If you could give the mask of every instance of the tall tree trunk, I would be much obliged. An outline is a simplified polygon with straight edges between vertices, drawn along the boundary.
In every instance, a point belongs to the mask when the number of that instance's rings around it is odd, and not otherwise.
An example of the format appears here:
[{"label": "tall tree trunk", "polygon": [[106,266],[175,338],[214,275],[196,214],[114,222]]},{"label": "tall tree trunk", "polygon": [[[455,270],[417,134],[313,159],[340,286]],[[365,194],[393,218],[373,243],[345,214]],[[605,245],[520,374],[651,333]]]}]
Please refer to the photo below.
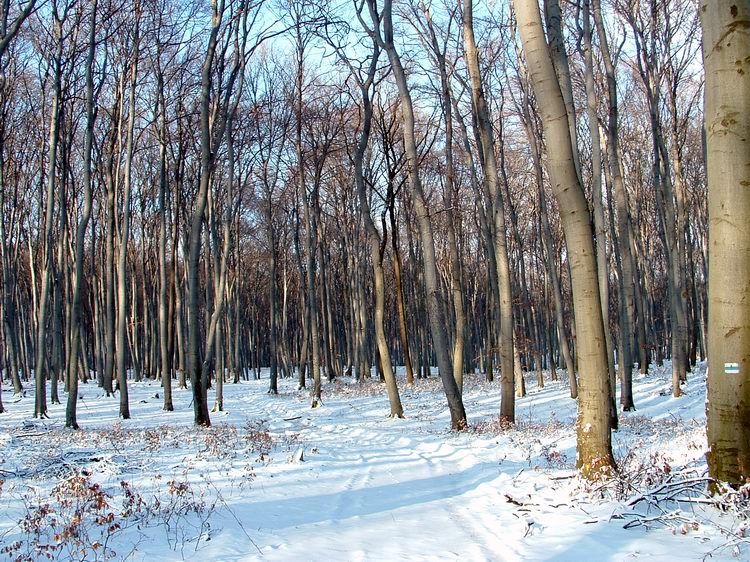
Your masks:
[{"label": "tall tree trunk", "polygon": [[[614,348],[610,326],[609,301],[609,262],[607,252],[607,227],[605,221],[602,186],[603,182],[601,139],[599,130],[598,107],[594,77],[594,68],[592,48],[592,37],[589,5],[584,1],[583,28],[583,53],[585,65],[584,77],[587,105],[588,127],[591,140],[593,220],[595,232],[596,256],[602,315],[607,352],[611,402],[610,413],[612,426],[615,430],[618,425],[617,408],[615,404],[616,394],[616,377],[614,355]],[[621,367],[630,364],[630,356],[627,346],[622,346],[627,355],[619,358]],[[624,337],[623,327],[627,333],[627,327],[621,324],[620,336]]]},{"label": "tall tree trunk", "polygon": [[[607,144],[607,153],[609,170],[617,211],[617,231],[618,251],[621,261],[622,273],[619,277],[620,323],[620,336],[623,353],[620,359],[621,377],[621,405],[624,411],[634,410],[632,390],[632,367],[633,331],[635,320],[635,274],[631,248],[630,227],[630,214],[627,194],[621,172],[621,159],[619,145],[619,121],[616,74],[610,51],[602,16],[600,0],[593,0],[593,16],[596,24],[600,47],[605,69],[607,83],[606,98],[608,103]],[[586,33],[589,38],[591,33],[589,19],[590,5],[587,0],[584,5]],[[640,342],[643,347],[646,342]],[[642,356],[640,362],[645,362]]]},{"label": "tall tree trunk", "polygon": [[211,426],[207,402],[208,374],[203,372],[200,354],[200,293],[199,264],[202,228],[210,184],[213,160],[212,131],[210,118],[211,110],[212,71],[223,14],[224,0],[211,0],[211,28],[206,52],[201,71],[200,110],[200,181],[190,228],[187,270],[188,286],[188,300],[187,304],[188,322],[188,335],[187,346],[188,366],[193,398],[194,421],[197,426]]},{"label": "tall tree trunk", "polygon": [[313,385],[311,407],[315,408],[321,405],[321,396],[322,392],[319,323],[318,307],[316,293],[316,267],[317,225],[315,221],[315,215],[311,210],[311,204],[310,199],[314,199],[315,193],[309,195],[305,183],[305,172],[303,158],[302,135],[302,119],[304,75],[304,45],[299,22],[297,22],[297,67],[295,131],[295,144],[298,168],[298,186],[303,202],[305,226],[305,231],[307,298],[310,331],[311,363],[311,369],[313,377]]},{"label": "tall tree trunk", "polygon": [[500,414],[503,419],[511,423],[515,423],[515,384],[514,361],[514,333],[512,303],[511,274],[507,247],[504,204],[499,183],[498,167],[495,151],[491,118],[485,97],[480,75],[479,60],[473,32],[473,0],[464,0],[463,21],[464,43],[466,54],[466,61],[471,81],[472,100],[478,129],[485,181],[491,197],[494,222],[494,246],[497,270],[498,288],[498,304],[500,308],[500,340],[501,384],[502,392]]},{"label": "tall tree trunk", "polygon": [[47,307],[49,296],[50,273],[53,266],[52,259],[53,241],[52,239],[57,160],[57,147],[58,143],[61,117],[62,76],[62,52],[63,48],[62,25],[55,6],[54,15],[54,33],[56,41],[54,60],[52,61],[53,71],[53,82],[52,105],[50,116],[46,186],[46,205],[44,217],[44,235],[43,244],[44,252],[42,268],[41,285],[38,303],[36,357],[34,366],[35,372],[35,417],[42,418],[47,418],[46,379],[45,364],[47,348],[46,341]]},{"label": "tall tree trunk", "polygon": [[539,224],[546,268],[551,284],[551,288],[555,311],[555,320],[560,348],[569,378],[570,394],[573,399],[578,398],[578,390],[576,368],[571,351],[567,330],[565,324],[565,313],[560,274],[557,264],[554,240],[547,210],[547,205],[544,190],[544,182],[541,152],[541,139],[529,108],[531,103],[527,88],[522,88],[523,95],[520,106],[524,127],[530,147],[538,194],[539,206]]},{"label": "tall tree trunk", "polygon": [[367,80],[358,82],[363,105],[363,112],[361,128],[354,156],[355,179],[358,193],[360,214],[365,224],[365,228],[369,244],[374,277],[375,309],[375,323],[376,343],[385,381],[390,404],[390,417],[403,418],[403,409],[389,352],[384,323],[385,311],[385,283],[383,261],[386,242],[382,240],[373,221],[368,203],[364,173],[364,158],[370,136],[373,112],[370,94],[370,90],[375,80],[380,49],[375,41],[368,71]]},{"label": "tall tree trunk", "polygon": [[[407,162],[409,184],[411,188],[423,253],[423,271],[426,294],[426,305],[439,372],[450,411],[452,429],[460,430],[466,427],[466,414],[459,389],[454,378],[446,330],[444,303],[440,288],[436,262],[434,235],[430,218],[430,209],[422,187],[419,171],[419,157],[416,140],[414,111],[405,73],[400,58],[393,41],[392,0],[385,0],[382,15],[383,32],[381,37],[379,29],[375,32],[381,47],[386,51],[398,90],[402,112],[404,145]],[[375,22],[378,26],[382,23],[375,14],[374,0],[367,0]]]},{"label": "tall tree trunk", "polygon": [[555,147],[548,152],[547,169],[560,210],[570,263],[577,341],[577,354],[579,373],[579,407],[577,421],[577,465],[586,477],[595,478],[614,469],[615,465],[611,449],[611,431],[609,411],[610,398],[605,337],[601,311],[593,233],[586,198],[576,172],[566,109],[548,50],[538,5],[534,0],[514,0],[518,24],[535,94],[542,112],[543,126],[548,147]]},{"label": "tall tree trunk", "polygon": [[[117,271],[117,332],[116,351],[117,365],[116,370],[120,395],[120,416],[124,419],[130,419],[128,390],[127,383],[126,345],[127,323],[127,251],[130,234],[130,225],[132,181],[132,163],[134,151],[134,133],[136,106],[136,85],[138,74],[139,47],[138,16],[136,16],[136,24],[130,73],[130,86],[128,106],[128,114],[125,162],[124,169],[122,215]],[[137,3],[136,12],[140,8]]]},{"label": "tall tree trunk", "polygon": [[168,411],[174,411],[172,395],[172,358],[169,353],[169,332],[168,325],[169,311],[167,263],[166,259],[167,229],[167,139],[168,130],[167,124],[163,74],[159,65],[157,75],[157,88],[159,100],[160,118],[159,145],[159,193],[158,197],[159,213],[159,229],[158,250],[159,272],[159,353],[161,364],[160,368],[161,380],[164,395],[163,410]]},{"label": "tall tree trunk", "polygon": [[75,245],[75,270],[73,280],[71,317],[72,327],[69,373],[69,384],[66,408],[66,427],[78,429],[77,417],[78,385],[78,357],[80,345],[80,335],[82,324],[82,287],[86,231],[91,214],[93,198],[92,181],[92,153],[95,119],[95,108],[93,70],[96,47],[96,30],[97,0],[91,0],[90,7],[91,12],[86,63],[86,125],[84,145],[83,188],[83,208],[77,227]]},{"label": "tall tree trunk", "polygon": [[750,477],[750,432],[747,425],[750,415],[750,228],[747,218],[750,213],[750,142],[750,37],[746,25],[750,18],[750,1],[715,0],[701,3],[699,8],[703,30],[703,53],[705,69],[705,122],[709,209],[709,294],[708,347],[709,375],[707,405],[708,466],[711,477],[737,487],[744,485]]},{"label": "tall tree trunk", "polygon": [[278,348],[277,343],[278,335],[278,308],[277,269],[277,256],[276,243],[273,222],[273,205],[269,191],[269,196],[266,211],[267,231],[267,235],[269,247],[269,355],[270,371],[268,392],[271,394],[278,394]]},{"label": "tall tree trunk", "polygon": [[464,357],[466,316],[464,309],[463,284],[456,231],[457,214],[454,200],[456,188],[455,183],[455,170],[453,146],[453,125],[451,91],[447,68],[445,50],[440,47],[429,11],[425,10],[431,46],[437,61],[437,67],[440,78],[440,95],[445,131],[445,175],[443,185],[443,198],[447,213],[446,222],[448,249],[450,264],[450,282],[455,320],[453,338],[453,375],[460,392],[463,392]]}]

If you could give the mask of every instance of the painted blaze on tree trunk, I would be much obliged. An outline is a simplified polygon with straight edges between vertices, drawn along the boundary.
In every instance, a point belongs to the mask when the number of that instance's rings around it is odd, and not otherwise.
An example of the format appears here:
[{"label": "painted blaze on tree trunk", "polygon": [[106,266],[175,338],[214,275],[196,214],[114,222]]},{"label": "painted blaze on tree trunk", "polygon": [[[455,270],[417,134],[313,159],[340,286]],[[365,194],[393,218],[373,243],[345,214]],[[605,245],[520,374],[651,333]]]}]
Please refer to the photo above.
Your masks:
[{"label": "painted blaze on tree trunk", "polygon": [[700,14],[704,38],[703,51],[705,70],[705,123],[707,162],[709,221],[709,274],[708,349],[709,371],[707,408],[708,466],[711,477],[734,486],[746,483],[750,478],[750,221],[747,216],[750,212],[750,0],[716,0],[700,3]]}]

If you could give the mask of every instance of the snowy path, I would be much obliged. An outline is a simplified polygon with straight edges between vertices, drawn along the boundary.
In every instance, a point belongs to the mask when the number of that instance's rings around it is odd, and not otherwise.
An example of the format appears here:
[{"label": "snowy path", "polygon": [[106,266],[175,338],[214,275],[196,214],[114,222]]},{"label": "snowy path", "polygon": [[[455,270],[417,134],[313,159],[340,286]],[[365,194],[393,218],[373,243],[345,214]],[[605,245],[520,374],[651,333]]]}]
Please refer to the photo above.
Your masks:
[{"label": "snowy path", "polygon": [[[279,445],[264,462],[254,462],[251,485],[240,485],[249,465],[241,457],[220,459],[185,448],[164,448],[147,457],[140,470],[99,475],[105,484],[127,477],[137,485],[152,483],[154,472],[172,478],[180,475],[222,499],[211,519],[211,539],[175,546],[153,529],[144,533],[133,560],[305,561],[490,560],[675,560],[699,560],[723,540],[709,528],[683,536],[664,530],[624,530],[622,520],[609,520],[623,505],[591,499],[572,476],[575,440],[572,427],[575,406],[562,383],[551,383],[539,390],[530,379],[529,395],[517,402],[519,429],[500,433],[489,431],[454,434],[447,431],[449,421],[437,378],[401,390],[407,419],[389,419],[382,387],[375,380],[360,388],[350,380],[324,387],[324,407],[311,411],[306,393],[296,391],[293,380],[282,380],[279,397],[265,394],[266,380],[225,386],[227,412],[213,415],[214,428],[238,427],[241,436],[247,424],[262,421]],[[623,416],[623,428],[614,437],[614,450],[621,458],[634,449],[644,458],[657,451],[676,466],[702,461],[704,442],[703,430],[704,374],[694,374],[686,396],[676,402],[664,393],[669,381],[667,371],[636,380],[636,412]],[[157,385],[135,384],[131,388],[133,419],[121,422],[124,430],[175,427],[203,439],[200,430],[192,430],[188,391],[176,391],[176,414],[161,413]],[[471,376],[464,397],[471,424],[489,420],[498,412],[499,388]],[[115,402],[98,396],[98,389],[86,385],[80,420],[85,432],[111,427],[117,421]],[[0,436],[14,433],[27,417],[33,401],[28,397],[15,404],[6,397],[11,414],[0,416]],[[23,455],[14,437],[0,442],[9,468]],[[62,408],[55,405],[51,410],[54,428],[61,424]],[[0,515],[0,531],[13,528],[13,521]],[[295,463],[292,456],[301,447],[305,460]],[[137,445],[122,455],[138,455]]]},{"label": "snowy path", "polygon": [[[381,560],[455,559],[459,557],[499,560],[513,559],[513,551],[498,542],[497,524],[508,530],[515,525],[521,533],[525,526],[509,514],[493,513],[492,504],[496,504],[498,491],[510,484],[510,477],[501,471],[498,461],[475,462],[479,452],[465,447],[465,442],[445,434],[445,442],[436,442],[434,434],[424,432],[408,437],[410,420],[385,420],[379,412],[362,413],[353,404],[332,400],[290,428],[300,433],[302,442],[316,443],[317,453],[308,453],[307,459],[298,469],[277,471],[274,476],[278,481],[271,487],[265,485],[253,491],[252,514],[247,524],[262,533],[260,539],[272,543],[273,552],[263,559],[301,560],[320,552],[320,559],[359,560],[371,559],[375,552]],[[292,412],[271,402],[257,414],[267,419],[289,417]],[[353,416],[359,418],[357,425],[340,422]]]}]

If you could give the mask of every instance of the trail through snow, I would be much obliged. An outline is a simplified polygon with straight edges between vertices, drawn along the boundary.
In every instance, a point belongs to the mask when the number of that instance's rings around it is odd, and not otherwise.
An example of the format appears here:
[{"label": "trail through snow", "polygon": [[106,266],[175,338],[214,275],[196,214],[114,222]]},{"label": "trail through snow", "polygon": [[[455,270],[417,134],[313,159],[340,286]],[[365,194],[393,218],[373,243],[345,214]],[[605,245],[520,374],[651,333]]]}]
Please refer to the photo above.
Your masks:
[{"label": "trail through snow", "polygon": [[[24,538],[17,524],[32,493],[44,498],[63,474],[65,469],[40,471],[44,459],[66,459],[70,469],[86,471],[114,495],[121,479],[154,496],[169,480],[189,482],[210,506],[208,526],[195,532],[186,515],[181,529],[144,525],[119,534],[112,544],[119,560],[129,553],[132,560],[310,561],[529,560],[700,560],[710,553],[713,559],[734,559],[731,549],[720,548],[727,540],[714,528],[704,525],[683,534],[661,527],[624,530],[623,503],[603,498],[575,476],[575,402],[569,398],[567,383],[550,381],[538,389],[535,377],[528,375],[529,394],[517,401],[517,429],[496,432],[491,422],[499,408],[499,386],[470,374],[463,397],[473,431],[449,433],[449,419],[437,376],[401,390],[407,419],[388,419],[384,387],[374,379],[361,386],[349,378],[324,385],[323,407],[310,409],[307,391],[296,391],[296,380],[281,380],[279,396],[266,394],[267,379],[225,385],[225,412],[212,414],[213,428],[193,429],[189,390],[175,390],[175,413],[161,412],[160,388],[156,382],[130,383],[132,420],[117,420],[117,404],[93,385],[82,385],[79,411],[80,433],[63,429],[64,406],[52,404],[49,421],[32,420],[32,395],[14,400],[7,391],[3,397],[9,412],[0,416],[0,477],[7,481],[0,491],[0,544]],[[659,469],[659,463],[669,463],[670,470],[693,465],[699,471],[705,469],[705,367],[690,375],[685,397],[674,399],[669,396],[669,372],[667,366],[635,381],[636,412],[621,414],[621,428],[612,439],[616,456],[627,464],[638,458],[642,467]],[[243,450],[245,435],[259,428],[269,433],[276,445],[268,452]],[[76,463],[74,452],[90,459]]]}]

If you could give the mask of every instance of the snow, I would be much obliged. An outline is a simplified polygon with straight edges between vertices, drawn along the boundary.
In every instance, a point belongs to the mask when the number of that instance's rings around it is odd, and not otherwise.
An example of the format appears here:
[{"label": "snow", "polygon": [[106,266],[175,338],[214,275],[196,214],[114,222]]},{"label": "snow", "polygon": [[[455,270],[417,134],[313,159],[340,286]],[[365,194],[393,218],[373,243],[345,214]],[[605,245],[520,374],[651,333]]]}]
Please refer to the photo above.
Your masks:
[{"label": "snow", "polygon": [[[57,552],[58,559],[101,559],[108,548],[117,560],[281,561],[296,560],[354,561],[439,560],[687,560],[748,558],[748,548],[728,548],[728,540],[710,520],[737,531],[740,522],[709,507],[682,506],[689,517],[700,523],[671,527],[659,524],[624,529],[636,511],[645,514],[641,505],[627,506],[630,491],[617,499],[607,487],[582,481],[575,473],[575,404],[564,381],[549,381],[538,389],[535,374],[527,377],[528,396],[517,400],[517,428],[502,430],[496,420],[500,396],[499,383],[487,383],[478,375],[467,375],[463,397],[472,430],[453,434],[438,377],[418,381],[411,389],[400,380],[406,419],[390,419],[384,385],[374,379],[361,386],[348,378],[324,385],[322,407],[311,410],[308,392],[296,390],[296,379],[281,379],[279,396],[267,395],[267,379],[224,385],[226,412],[212,413],[212,428],[193,428],[190,391],[174,390],[175,413],[163,412],[158,382],[130,383],[132,420],[118,420],[116,399],[104,397],[96,385],[80,385],[79,432],[64,429],[64,405],[50,405],[50,420],[33,420],[33,391],[20,398],[3,391],[7,412],[0,419],[0,545],[29,549],[30,535],[17,524],[30,509],[49,501],[62,519],[65,503],[55,498],[54,486],[72,473],[82,474],[109,495],[108,506],[122,526],[109,536],[89,520],[87,529],[90,543],[105,537],[97,550]],[[671,398],[669,364],[634,380],[635,412],[621,413],[621,429],[613,434],[613,452],[622,466],[640,477],[690,470],[701,476],[705,470],[705,365],[690,374],[683,398]],[[149,507],[129,517],[123,514],[124,481]]]}]

